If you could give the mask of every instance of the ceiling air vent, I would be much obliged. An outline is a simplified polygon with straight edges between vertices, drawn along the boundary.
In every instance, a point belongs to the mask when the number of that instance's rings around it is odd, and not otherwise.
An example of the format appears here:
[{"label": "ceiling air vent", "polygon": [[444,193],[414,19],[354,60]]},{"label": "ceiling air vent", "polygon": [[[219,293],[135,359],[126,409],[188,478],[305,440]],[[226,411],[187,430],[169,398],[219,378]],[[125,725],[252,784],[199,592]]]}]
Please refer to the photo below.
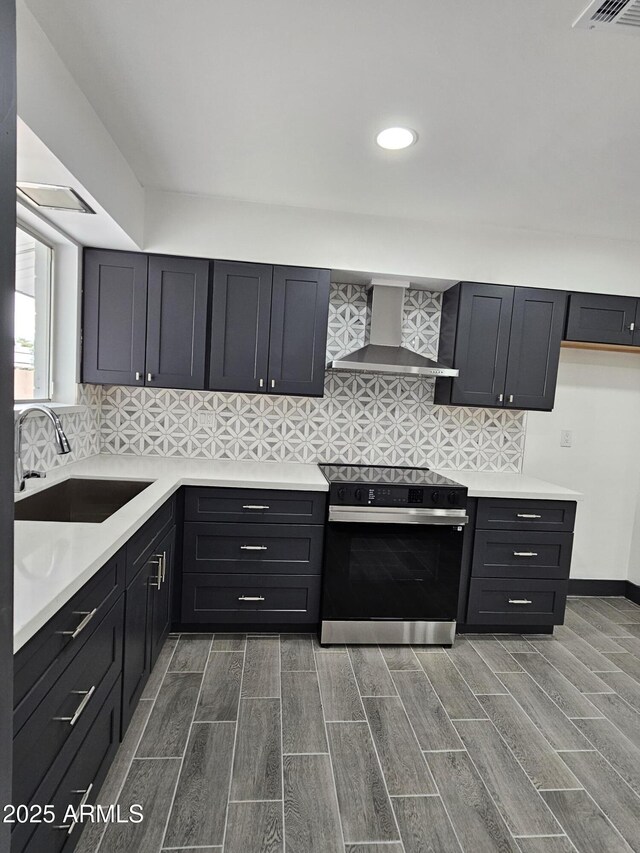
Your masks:
[{"label": "ceiling air vent", "polygon": [[626,31],[640,36],[640,0],[593,0],[574,23],[574,27],[590,29],[611,29],[615,27],[618,32]]}]

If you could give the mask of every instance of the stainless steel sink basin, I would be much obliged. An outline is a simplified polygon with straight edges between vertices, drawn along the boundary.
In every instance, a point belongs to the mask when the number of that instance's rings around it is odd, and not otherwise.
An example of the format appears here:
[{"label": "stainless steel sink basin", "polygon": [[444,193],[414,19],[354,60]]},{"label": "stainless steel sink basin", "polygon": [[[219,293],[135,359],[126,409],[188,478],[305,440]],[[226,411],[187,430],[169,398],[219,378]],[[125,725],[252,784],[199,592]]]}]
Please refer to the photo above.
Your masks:
[{"label": "stainless steel sink basin", "polygon": [[151,482],[101,479],[83,479],[74,477],[33,494],[15,503],[15,520],[101,523],[149,486]]}]

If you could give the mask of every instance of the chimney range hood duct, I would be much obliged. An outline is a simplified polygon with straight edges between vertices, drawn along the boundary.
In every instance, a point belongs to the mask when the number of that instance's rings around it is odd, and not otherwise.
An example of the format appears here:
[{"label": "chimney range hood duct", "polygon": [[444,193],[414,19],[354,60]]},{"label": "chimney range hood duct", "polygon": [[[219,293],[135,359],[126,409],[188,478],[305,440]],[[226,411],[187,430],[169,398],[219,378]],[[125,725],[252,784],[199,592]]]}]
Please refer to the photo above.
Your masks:
[{"label": "chimney range hood duct", "polygon": [[455,377],[459,375],[459,371],[421,355],[401,345],[404,291],[409,286],[409,282],[400,282],[381,279],[372,279],[369,300],[371,317],[369,341],[365,346],[329,363],[327,367],[334,370],[369,373],[380,373],[398,375],[416,375],[430,377],[444,376]]}]

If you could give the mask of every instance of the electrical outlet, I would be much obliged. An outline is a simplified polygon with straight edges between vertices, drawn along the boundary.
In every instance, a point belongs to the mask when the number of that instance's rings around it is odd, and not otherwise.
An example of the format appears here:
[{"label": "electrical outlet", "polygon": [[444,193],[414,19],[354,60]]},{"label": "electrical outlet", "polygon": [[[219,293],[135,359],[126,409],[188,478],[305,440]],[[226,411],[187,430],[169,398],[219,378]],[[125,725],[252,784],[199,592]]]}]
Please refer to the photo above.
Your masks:
[{"label": "electrical outlet", "polygon": [[560,437],[560,446],[563,447],[567,447],[567,448],[572,446],[572,431],[568,430],[561,430]]},{"label": "electrical outlet", "polygon": [[199,412],[197,420],[199,426],[208,427],[212,427],[214,424],[214,413],[210,412]]}]

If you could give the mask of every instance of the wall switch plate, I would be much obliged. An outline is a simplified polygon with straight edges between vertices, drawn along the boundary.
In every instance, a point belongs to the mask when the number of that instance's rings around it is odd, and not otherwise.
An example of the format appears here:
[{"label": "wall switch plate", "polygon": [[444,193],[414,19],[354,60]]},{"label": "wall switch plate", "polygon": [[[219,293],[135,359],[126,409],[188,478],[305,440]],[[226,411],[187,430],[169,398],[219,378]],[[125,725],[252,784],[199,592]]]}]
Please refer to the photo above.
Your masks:
[{"label": "wall switch plate", "polygon": [[214,425],[214,413],[210,412],[199,412],[197,418],[198,426],[202,426],[211,427]]},{"label": "wall switch plate", "polygon": [[567,448],[572,446],[572,431],[568,430],[561,430],[560,437],[560,446],[563,447],[567,447]]}]

